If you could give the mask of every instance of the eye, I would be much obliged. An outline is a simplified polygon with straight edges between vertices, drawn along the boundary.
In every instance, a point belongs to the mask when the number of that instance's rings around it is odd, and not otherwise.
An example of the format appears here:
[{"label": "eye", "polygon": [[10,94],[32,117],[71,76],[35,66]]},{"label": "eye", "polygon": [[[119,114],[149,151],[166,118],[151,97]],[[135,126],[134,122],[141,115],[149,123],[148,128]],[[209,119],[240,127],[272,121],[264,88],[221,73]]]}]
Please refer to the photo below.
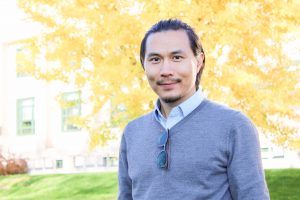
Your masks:
[{"label": "eye", "polygon": [[176,55],[174,57],[173,55],[173,59],[175,62],[179,62],[184,58],[182,56]]},{"label": "eye", "polygon": [[148,60],[153,64],[156,64],[160,62],[162,60],[158,57],[152,57]]}]

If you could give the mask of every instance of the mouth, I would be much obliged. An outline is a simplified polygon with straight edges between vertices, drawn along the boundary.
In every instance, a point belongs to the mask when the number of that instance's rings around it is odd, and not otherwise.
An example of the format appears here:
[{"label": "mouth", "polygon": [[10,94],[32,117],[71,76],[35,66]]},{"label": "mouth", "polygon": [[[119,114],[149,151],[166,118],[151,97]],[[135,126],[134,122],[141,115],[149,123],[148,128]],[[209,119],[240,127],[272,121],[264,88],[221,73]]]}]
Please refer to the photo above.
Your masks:
[{"label": "mouth", "polygon": [[171,85],[181,82],[181,80],[179,79],[161,79],[163,80],[158,80],[157,83],[157,85]]},{"label": "mouth", "polygon": [[157,81],[157,85],[162,87],[162,88],[167,90],[172,89],[173,89],[173,86],[174,88],[176,84],[181,82],[181,80],[179,79],[173,79],[171,80],[161,80]]},{"label": "mouth", "polygon": [[178,83],[176,82],[165,82],[167,83],[157,84],[160,85],[172,85]]}]

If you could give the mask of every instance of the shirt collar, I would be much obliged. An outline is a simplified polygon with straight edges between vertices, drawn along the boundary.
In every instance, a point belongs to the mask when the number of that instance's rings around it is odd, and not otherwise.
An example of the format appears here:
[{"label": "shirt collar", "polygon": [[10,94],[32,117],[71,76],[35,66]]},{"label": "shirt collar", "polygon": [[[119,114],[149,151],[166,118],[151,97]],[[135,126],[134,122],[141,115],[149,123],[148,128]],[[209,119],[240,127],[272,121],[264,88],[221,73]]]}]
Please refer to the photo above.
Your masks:
[{"label": "shirt collar", "polygon": [[185,117],[190,113],[197,107],[198,107],[203,100],[204,98],[203,92],[200,89],[198,90],[188,99],[180,104],[179,106],[183,113],[184,117]]},{"label": "shirt collar", "polygon": [[[184,118],[186,116],[193,111],[196,107],[200,105],[200,104],[203,100],[204,99],[204,95],[201,89],[198,89],[194,94],[185,101],[180,104],[172,109],[179,109]],[[160,108],[161,104],[159,99],[158,98],[155,104],[155,118],[158,119],[159,117],[159,116],[164,118],[160,110]]]}]

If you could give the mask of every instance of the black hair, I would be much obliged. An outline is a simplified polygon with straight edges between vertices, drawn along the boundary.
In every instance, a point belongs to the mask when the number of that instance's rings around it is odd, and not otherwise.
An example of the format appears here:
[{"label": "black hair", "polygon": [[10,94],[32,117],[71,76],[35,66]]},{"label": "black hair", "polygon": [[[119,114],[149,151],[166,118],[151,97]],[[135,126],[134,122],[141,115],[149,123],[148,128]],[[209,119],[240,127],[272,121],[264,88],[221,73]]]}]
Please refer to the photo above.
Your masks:
[{"label": "black hair", "polygon": [[178,19],[170,19],[166,20],[161,20],[157,23],[152,26],[146,33],[141,43],[140,54],[140,61],[144,69],[144,63],[146,48],[146,42],[149,36],[150,35],[154,33],[171,30],[177,31],[178,30],[184,30],[186,33],[188,37],[191,49],[194,55],[194,56],[198,56],[202,52],[204,56],[203,65],[200,70],[196,76],[196,83],[195,81],[196,86],[196,90],[198,90],[202,72],[204,68],[205,64],[205,56],[204,51],[198,36],[197,35],[191,26]]}]

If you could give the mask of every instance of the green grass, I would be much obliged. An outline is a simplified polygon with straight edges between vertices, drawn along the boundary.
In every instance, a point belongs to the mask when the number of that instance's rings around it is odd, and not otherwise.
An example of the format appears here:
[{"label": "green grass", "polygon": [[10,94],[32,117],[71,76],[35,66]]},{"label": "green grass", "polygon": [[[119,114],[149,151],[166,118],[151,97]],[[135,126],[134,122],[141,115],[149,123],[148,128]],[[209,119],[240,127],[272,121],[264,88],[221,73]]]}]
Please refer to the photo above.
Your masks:
[{"label": "green grass", "polygon": [[111,200],[117,198],[117,173],[89,173],[91,174],[86,174],[42,175],[37,176],[21,175],[17,175],[2,177],[0,175],[0,199],[3,200],[81,200],[85,199],[90,200]]},{"label": "green grass", "polygon": [[[26,175],[0,176],[0,199],[3,200],[80,200],[84,199],[91,200],[111,200],[117,198],[117,174],[113,172],[108,173],[99,173],[77,174],[51,175],[46,175],[32,176]],[[300,198],[299,186],[300,182],[300,169],[284,169],[282,170],[266,170],[266,177],[272,200],[299,200]]]},{"label": "green grass", "polygon": [[280,170],[266,170],[266,174],[265,172],[267,183],[269,188],[270,194],[272,200],[299,200],[300,198],[300,169],[282,169]]}]

